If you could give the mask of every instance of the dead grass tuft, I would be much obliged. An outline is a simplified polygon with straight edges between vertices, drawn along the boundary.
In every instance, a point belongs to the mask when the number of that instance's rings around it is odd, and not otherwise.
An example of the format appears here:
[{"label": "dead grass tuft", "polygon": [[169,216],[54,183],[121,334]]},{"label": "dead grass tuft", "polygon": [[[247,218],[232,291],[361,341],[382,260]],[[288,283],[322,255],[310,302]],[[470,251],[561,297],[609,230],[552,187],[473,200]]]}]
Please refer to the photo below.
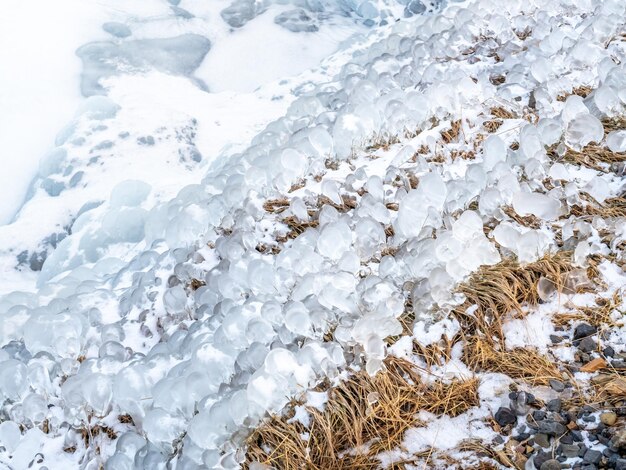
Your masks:
[{"label": "dead grass tuft", "polygon": [[274,416],[260,426],[248,440],[247,462],[260,462],[281,469],[378,469],[381,463],[375,458],[379,453],[400,447],[406,430],[421,424],[415,416],[420,410],[456,416],[479,404],[476,379],[443,383],[439,381],[429,384],[423,383],[413,364],[403,359],[390,357],[385,360],[386,369],[372,377],[363,371],[354,373],[348,380],[329,390],[329,399],[323,412],[309,407],[310,421],[308,426],[284,416]]},{"label": "dead grass tuft", "polygon": [[502,84],[505,83],[506,79],[506,76],[504,75],[491,75],[489,79],[492,85],[497,86]]},{"label": "dead grass tuft", "polygon": [[503,121],[499,119],[495,119],[493,120],[488,120],[483,123],[484,128],[485,128],[488,133],[493,133],[497,132],[500,127],[502,126],[503,122]]},{"label": "dead grass tuft", "polygon": [[574,95],[580,96],[584,98],[588,96],[593,90],[593,88],[589,86],[583,85],[574,88],[571,93],[563,93],[557,96],[556,100],[564,103],[569,96]]},{"label": "dead grass tuft", "polygon": [[445,130],[441,132],[442,139],[445,144],[449,144],[453,142],[457,142],[461,132],[462,124],[461,120],[456,120],[451,122],[450,128]]},{"label": "dead grass tuft", "polygon": [[505,119],[514,119],[518,116],[515,113],[501,106],[496,106],[498,107],[494,107],[490,108],[490,114],[496,118]]},{"label": "dead grass tuft", "polygon": [[626,153],[621,153],[613,152],[603,145],[593,143],[586,146],[580,151],[568,148],[561,157],[556,152],[556,147],[548,148],[548,155],[556,161],[561,161],[591,168],[600,171],[606,171],[606,165],[618,163],[626,161]]},{"label": "dead grass tuft", "polygon": [[264,202],[263,207],[266,212],[273,213],[280,213],[284,211],[289,207],[290,203],[289,199],[285,198],[280,198],[276,199],[271,199]]},{"label": "dead grass tuft", "polygon": [[523,216],[517,214],[512,206],[506,205],[502,207],[502,212],[508,216],[513,220],[519,224],[526,227],[536,229],[540,228],[542,223],[540,219],[533,215],[529,215]]},{"label": "dead grass tuft", "polygon": [[[544,278],[552,282],[558,292],[562,291],[564,285],[566,273],[573,269],[571,262],[571,252],[559,252],[555,254],[548,254],[538,261],[521,266],[516,260],[508,258],[493,266],[483,266],[465,283],[460,286],[459,291],[465,295],[466,301],[452,312],[465,327],[466,335],[477,333],[486,338],[496,338],[503,344],[503,335],[501,329],[502,323],[507,315],[511,314],[519,316],[524,314],[523,305],[536,305],[539,300],[537,286],[540,279]],[[473,306],[477,307],[473,313],[468,313],[468,309]]]},{"label": "dead grass tuft", "polygon": [[601,204],[590,198],[585,205],[572,205],[570,209],[570,214],[580,218],[583,217],[591,217],[598,216],[604,218],[611,218],[626,217],[626,197],[615,197],[607,199]]},{"label": "dead grass tuft", "polygon": [[574,321],[582,321],[597,327],[606,326],[617,326],[612,317],[613,311],[622,304],[622,296],[620,292],[616,291],[611,298],[597,297],[595,306],[577,308],[574,312],[564,312],[556,313],[553,317],[553,322],[558,325],[564,325]]},{"label": "dead grass tuft", "polygon": [[481,339],[477,335],[467,339],[464,350],[464,361],[472,370],[496,372],[505,374],[514,379],[520,379],[534,386],[548,384],[550,379],[562,380],[563,376],[554,361],[530,348],[518,348],[511,350],[500,349],[490,341],[486,339]]}]

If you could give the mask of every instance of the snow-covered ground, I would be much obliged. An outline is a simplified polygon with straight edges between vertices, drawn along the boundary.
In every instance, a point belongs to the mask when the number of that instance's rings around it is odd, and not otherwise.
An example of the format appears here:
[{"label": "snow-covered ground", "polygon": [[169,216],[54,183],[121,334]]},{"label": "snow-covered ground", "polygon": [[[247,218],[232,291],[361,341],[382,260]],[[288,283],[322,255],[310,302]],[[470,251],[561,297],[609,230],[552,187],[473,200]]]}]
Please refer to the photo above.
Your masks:
[{"label": "snow-covered ground", "polygon": [[[464,2],[376,1],[165,0],[66,2],[60,7],[31,0],[10,7],[0,21],[0,138],[3,198],[0,212],[0,464],[10,468],[84,469],[239,468],[246,460],[245,438],[270,414],[276,414],[324,380],[348,379],[354,370],[379,373],[389,352],[422,364],[412,353],[414,342],[427,346],[458,333],[462,325],[448,316],[466,300],[456,288],[479,269],[512,259],[529,264],[549,253],[572,251],[569,262],[580,269],[598,263],[598,297],[622,296],[626,215],[620,209],[625,190],[626,114],[626,6],[619,0],[468,1]],[[458,417],[423,415],[424,426],[407,431],[402,446],[379,457],[382,463],[410,461],[425,451],[454,453],[467,438],[492,446],[499,434],[490,420],[505,404],[511,377],[471,369],[462,361],[461,346],[437,372],[443,380],[469,375],[481,381],[479,406]],[[576,319],[561,331],[552,326],[555,317],[590,305],[590,295],[542,290],[542,307],[502,323],[506,349],[530,347],[572,366],[578,344],[555,349],[549,341],[560,331],[575,335]],[[597,337],[616,354],[625,354],[623,313],[615,307],[608,336]],[[400,320],[408,315],[415,320],[409,332]],[[579,371],[580,384],[589,384],[590,375]],[[586,363],[601,356],[589,350]],[[36,26],[27,12],[38,11]]]}]

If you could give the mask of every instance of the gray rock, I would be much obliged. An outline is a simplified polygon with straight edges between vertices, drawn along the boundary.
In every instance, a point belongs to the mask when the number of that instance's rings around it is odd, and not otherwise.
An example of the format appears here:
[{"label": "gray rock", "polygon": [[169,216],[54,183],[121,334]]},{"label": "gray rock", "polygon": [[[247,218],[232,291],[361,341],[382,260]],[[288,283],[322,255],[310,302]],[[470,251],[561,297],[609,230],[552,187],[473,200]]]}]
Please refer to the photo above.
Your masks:
[{"label": "gray rock", "polygon": [[568,445],[570,444],[561,444],[559,448],[561,453],[566,457],[569,458],[576,458],[578,455],[579,450],[579,446],[574,444]]},{"label": "gray rock", "polygon": [[581,339],[585,337],[591,336],[597,332],[597,329],[593,326],[586,323],[582,323],[575,328],[574,333],[574,340]]},{"label": "gray rock", "polygon": [[551,452],[548,452],[540,450],[534,455],[533,462],[535,468],[539,470],[540,470],[543,464],[548,461],[552,459],[552,457]]},{"label": "gray rock", "polygon": [[534,440],[535,444],[536,444],[543,448],[547,448],[550,447],[550,439],[548,435],[541,433],[539,433],[534,436]]},{"label": "gray rock", "polygon": [[618,459],[615,463],[615,470],[626,470],[626,459]]},{"label": "gray rock", "polygon": [[561,465],[559,461],[554,459],[550,459],[541,464],[540,469],[541,470],[559,470],[561,469]]},{"label": "gray rock", "polygon": [[586,353],[594,352],[597,348],[597,342],[591,337],[584,337],[580,342],[578,346],[578,348],[582,351]]},{"label": "gray rock", "polygon": [[554,379],[550,379],[549,382],[550,387],[555,390],[555,391],[560,392],[564,391],[565,387],[565,385],[561,381]]},{"label": "gray rock", "polygon": [[540,433],[546,434],[550,436],[561,436],[567,432],[567,428],[562,424],[552,421],[546,421],[539,422],[538,431]]},{"label": "gray rock", "polygon": [[588,450],[587,450],[583,457],[583,462],[588,464],[592,464],[595,465],[599,463],[602,457],[602,453],[599,451],[590,449]]},{"label": "gray rock", "polygon": [[498,424],[503,427],[509,425],[517,423],[517,418],[514,412],[513,412],[508,408],[502,407],[497,410],[494,417]]},{"label": "gray rock", "polygon": [[550,400],[547,402],[546,407],[549,411],[555,412],[557,413],[561,411],[562,403],[560,399],[556,398],[557,399]]},{"label": "gray rock", "polygon": [[102,25],[102,29],[106,32],[116,37],[121,38],[125,38],[131,35],[132,33],[131,29],[123,23],[115,22],[107,22]]}]

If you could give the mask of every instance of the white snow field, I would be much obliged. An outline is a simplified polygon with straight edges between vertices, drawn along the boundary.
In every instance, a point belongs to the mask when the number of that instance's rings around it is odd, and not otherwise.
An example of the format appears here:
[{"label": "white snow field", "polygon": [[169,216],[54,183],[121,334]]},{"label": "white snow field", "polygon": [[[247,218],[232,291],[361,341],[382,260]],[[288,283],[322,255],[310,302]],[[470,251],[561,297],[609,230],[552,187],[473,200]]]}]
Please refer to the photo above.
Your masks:
[{"label": "white snow field", "polygon": [[[556,251],[572,251],[571,263],[582,268],[598,257],[603,297],[623,295],[626,228],[624,213],[577,217],[574,208],[594,207],[625,197],[626,129],[606,124],[626,121],[626,4],[621,0],[476,0],[423,3],[418,0],[152,0],[49,3],[29,0],[28,5],[40,13],[35,39],[16,40],[35,25],[24,7],[12,6],[0,21],[0,138],[3,198],[0,208],[0,356],[0,468],[119,470],[272,468],[264,463],[246,461],[246,438],[266,417],[279,413],[327,378],[334,384],[358,370],[379,373],[389,353],[413,360],[412,341],[428,345],[459,332],[461,325],[448,314],[466,300],[455,288],[479,269],[512,258],[527,264]],[[501,374],[470,371],[458,351],[440,371],[442,380],[471,375],[480,379],[480,404],[459,417],[424,415],[425,426],[407,431],[402,446],[380,456],[381,467],[408,461],[424,451],[434,452],[431,468],[438,467],[436,451],[454,454],[468,437],[496,447],[490,417],[506,400],[511,379]],[[538,311],[503,324],[507,348],[529,346],[548,353],[553,316],[589,304],[589,294],[562,294],[546,289]],[[615,310],[613,328],[604,340],[618,354],[626,353],[623,312]],[[612,161],[573,161],[568,155],[587,152],[591,145],[610,149]],[[410,302],[415,324],[408,335],[399,320]],[[555,353],[564,361],[575,355],[570,344]],[[391,347],[387,339],[405,335]]]}]

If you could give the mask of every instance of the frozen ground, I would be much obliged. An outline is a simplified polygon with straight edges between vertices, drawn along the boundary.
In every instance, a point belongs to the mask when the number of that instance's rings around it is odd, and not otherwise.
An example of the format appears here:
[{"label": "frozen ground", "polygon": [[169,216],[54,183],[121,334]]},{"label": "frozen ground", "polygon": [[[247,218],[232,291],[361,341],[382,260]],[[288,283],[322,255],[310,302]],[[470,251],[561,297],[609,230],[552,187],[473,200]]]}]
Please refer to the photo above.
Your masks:
[{"label": "frozen ground", "polygon": [[[246,462],[246,437],[270,414],[280,414],[291,401],[316,396],[306,404],[323,410],[325,401],[310,390],[327,379],[336,384],[358,370],[382,374],[389,353],[426,366],[414,349],[452,341],[464,326],[453,316],[467,300],[458,288],[480,269],[514,260],[526,266],[551,253],[566,253],[573,284],[564,292],[558,279],[539,279],[542,306],[502,314],[503,349],[528,348],[562,363],[579,389],[591,386],[599,368],[615,370],[619,389],[625,352],[623,312],[618,302],[593,321],[579,313],[596,301],[624,296],[626,81],[625,5],[619,0],[474,1],[424,5],[418,1],[245,0],[109,1],[50,10],[57,23],[40,25],[52,49],[45,59],[10,44],[25,31],[16,24],[26,11],[18,7],[0,35],[2,60],[12,72],[0,75],[3,120],[12,122],[2,133],[3,162],[2,185],[8,189],[0,215],[0,303],[0,464],[11,469],[156,469],[237,468]],[[480,384],[478,405],[458,416],[421,413],[421,425],[407,431],[400,446],[376,457],[382,466],[411,461],[414,467],[476,464],[462,447],[468,439],[504,453],[517,417],[496,428],[504,413],[517,413],[507,396],[510,386],[552,400],[553,393],[501,373],[473,368],[458,343],[444,364],[431,372],[437,380],[474,377]],[[605,454],[605,468],[617,468],[623,453],[611,424],[600,442],[601,430],[581,427],[581,446]],[[534,441],[524,448],[525,465],[545,469]],[[55,93],[32,77],[45,69]],[[593,297],[582,273],[594,272]],[[584,411],[586,422],[607,407]],[[471,319],[478,306],[469,306],[464,314]],[[492,458],[498,468],[516,468]],[[257,469],[270,462],[247,462]]]}]

